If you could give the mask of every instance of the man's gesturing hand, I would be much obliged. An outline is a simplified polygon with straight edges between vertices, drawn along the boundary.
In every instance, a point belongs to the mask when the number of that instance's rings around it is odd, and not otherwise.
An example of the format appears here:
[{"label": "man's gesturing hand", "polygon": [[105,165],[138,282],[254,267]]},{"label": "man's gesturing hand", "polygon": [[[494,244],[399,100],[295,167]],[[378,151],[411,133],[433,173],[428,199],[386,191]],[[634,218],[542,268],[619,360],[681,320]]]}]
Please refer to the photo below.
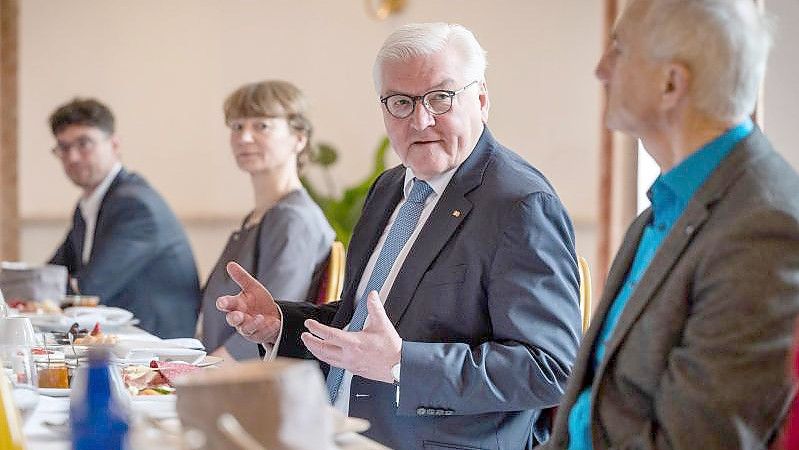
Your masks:
[{"label": "man's gesturing hand", "polygon": [[263,344],[274,344],[281,327],[280,312],[272,296],[264,286],[244,270],[241,266],[234,262],[229,262],[226,267],[228,273],[231,277],[241,288],[241,292],[236,295],[219,297],[216,302],[217,309],[226,313],[226,320],[228,324],[234,327],[243,337],[252,342]]},{"label": "man's gesturing hand", "polygon": [[377,292],[373,291],[367,296],[368,318],[366,324],[362,331],[350,332],[326,326],[314,320],[306,320],[305,324],[309,331],[302,333],[301,338],[308,349],[315,357],[333,366],[342,368],[364,378],[390,383],[394,381],[390,371],[393,366],[400,362],[402,340],[387,316]]}]

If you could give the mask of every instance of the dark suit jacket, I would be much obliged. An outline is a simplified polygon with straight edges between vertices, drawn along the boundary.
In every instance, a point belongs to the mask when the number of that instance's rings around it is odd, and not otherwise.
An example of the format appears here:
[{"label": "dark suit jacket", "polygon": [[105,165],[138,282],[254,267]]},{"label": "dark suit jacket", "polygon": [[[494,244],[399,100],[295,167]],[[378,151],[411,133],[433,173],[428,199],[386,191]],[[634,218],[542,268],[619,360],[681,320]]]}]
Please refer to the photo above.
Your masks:
[{"label": "dark suit jacket", "polygon": [[584,340],[549,445],[564,450],[568,445],[567,417],[579,393],[589,383],[592,387],[592,432],[594,449],[676,449],[727,450],[764,447],[740,446],[749,439],[764,440],[774,426],[789,389],[787,357],[799,304],[799,177],[773,149],[758,129],[736,146],[694,196],[656,254],[626,306],[607,345],[605,359],[592,375],[590,357],[604,318],[629,269],[644,228],[651,218],[651,210],[647,210],[632,224],[613,263],[604,292]]},{"label": "dark suit jacket", "polygon": [[[575,356],[581,326],[578,299],[578,276],[572,225],[553,189],[540,172],[494,140],[486,128],[473,153],[457,170],[412,247],[385,301],[386,312],[403,339],[399,407],[395,403],[397,387],[354,376],[351,387],[349,415],[368,419],[372,426],[365,434],[395,449],[521,449],[530,443],[532,429],[543,408],[558,404]],[[353,315],[355,292],[368,260],[402,196],[405,167],[397,167],[383,173],[373,185],[348,251],[345,284],[341,302],[322,308],[283,303],[284,329],[279,354],[298,357],[308,356],[299,338],[303,318],[311,316],[337,327],[345,327]]]},{"label": "dark suit jacket", "polygon": [[81,259],[85,228],[79,209],[75,210],[72,227],[49,263],[67,266],[70,276],[77,278],[81,294],[99,295],[102,304],[128,309],[141,320],[140,327],[163,338],[194,336],[199,306],[200,292],[194,257],[181,225],[160,195],[142,177],[122,169],[114,179],[101,203],[98,215],[92,249],[88,263],[84,265]]}]

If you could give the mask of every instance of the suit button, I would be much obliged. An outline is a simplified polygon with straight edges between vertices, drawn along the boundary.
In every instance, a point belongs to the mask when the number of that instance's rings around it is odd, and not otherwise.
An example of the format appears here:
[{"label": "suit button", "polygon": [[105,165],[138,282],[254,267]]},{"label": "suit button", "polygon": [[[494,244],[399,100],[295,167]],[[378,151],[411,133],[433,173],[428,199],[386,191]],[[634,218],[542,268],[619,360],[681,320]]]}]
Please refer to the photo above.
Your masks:
[{"label": "suit button", "polygon": [[422,416],[426,414],[426,409],[423,407],[418,407],[416,411],[417,415]]}]

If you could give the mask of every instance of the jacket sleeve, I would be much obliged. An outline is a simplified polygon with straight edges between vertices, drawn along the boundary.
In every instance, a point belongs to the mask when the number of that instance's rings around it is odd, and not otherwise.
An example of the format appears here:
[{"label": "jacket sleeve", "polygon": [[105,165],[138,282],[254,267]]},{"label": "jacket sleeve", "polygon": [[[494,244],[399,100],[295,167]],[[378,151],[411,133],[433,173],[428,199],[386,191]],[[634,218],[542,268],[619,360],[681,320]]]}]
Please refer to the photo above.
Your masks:
[{"label": "jacket sleeve", "polygon": [[471,415],[495,412],[537,409],[557,405],[562,394],[576,354],[581,327],[579,304],[579,279],[571,224],[559,200],[551,194],[538,192],[521,199],[506,213],[501,226],[502,233],[488,278],[485,303],[493,334],[478,346],[462,343],[403,342],[402,349],[398,415],[415,415],[417,405],[438,405],[456,415]]}]

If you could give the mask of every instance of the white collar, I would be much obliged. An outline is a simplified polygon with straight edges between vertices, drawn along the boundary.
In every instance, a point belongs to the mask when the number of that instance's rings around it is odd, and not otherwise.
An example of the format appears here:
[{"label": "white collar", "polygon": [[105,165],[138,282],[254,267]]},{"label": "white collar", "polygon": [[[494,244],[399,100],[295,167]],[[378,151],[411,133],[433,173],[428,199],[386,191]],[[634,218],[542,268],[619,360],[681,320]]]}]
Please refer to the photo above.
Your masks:
[{"label": "white collar", "polygon": [[112,168],[103,180],[88,197],[82,197],[79,202],[82,211],[90,210],[95,211],[99,209],[99,205],[110,187],[111,184],[121,170],[122,166],[121,162],[117,162]]},{"label": "white collar", "polygon": [[[425,180],[432,189],[436,196],[440,196],[446,188],[455,172],[459,167],[459,165],[441,174],[435,176],[427,180]],[[411,191],[413,184],[413,180],[416,178],[414,173],[411,168],[406,168],[404,183],[404,197],[407,198]]]}]

